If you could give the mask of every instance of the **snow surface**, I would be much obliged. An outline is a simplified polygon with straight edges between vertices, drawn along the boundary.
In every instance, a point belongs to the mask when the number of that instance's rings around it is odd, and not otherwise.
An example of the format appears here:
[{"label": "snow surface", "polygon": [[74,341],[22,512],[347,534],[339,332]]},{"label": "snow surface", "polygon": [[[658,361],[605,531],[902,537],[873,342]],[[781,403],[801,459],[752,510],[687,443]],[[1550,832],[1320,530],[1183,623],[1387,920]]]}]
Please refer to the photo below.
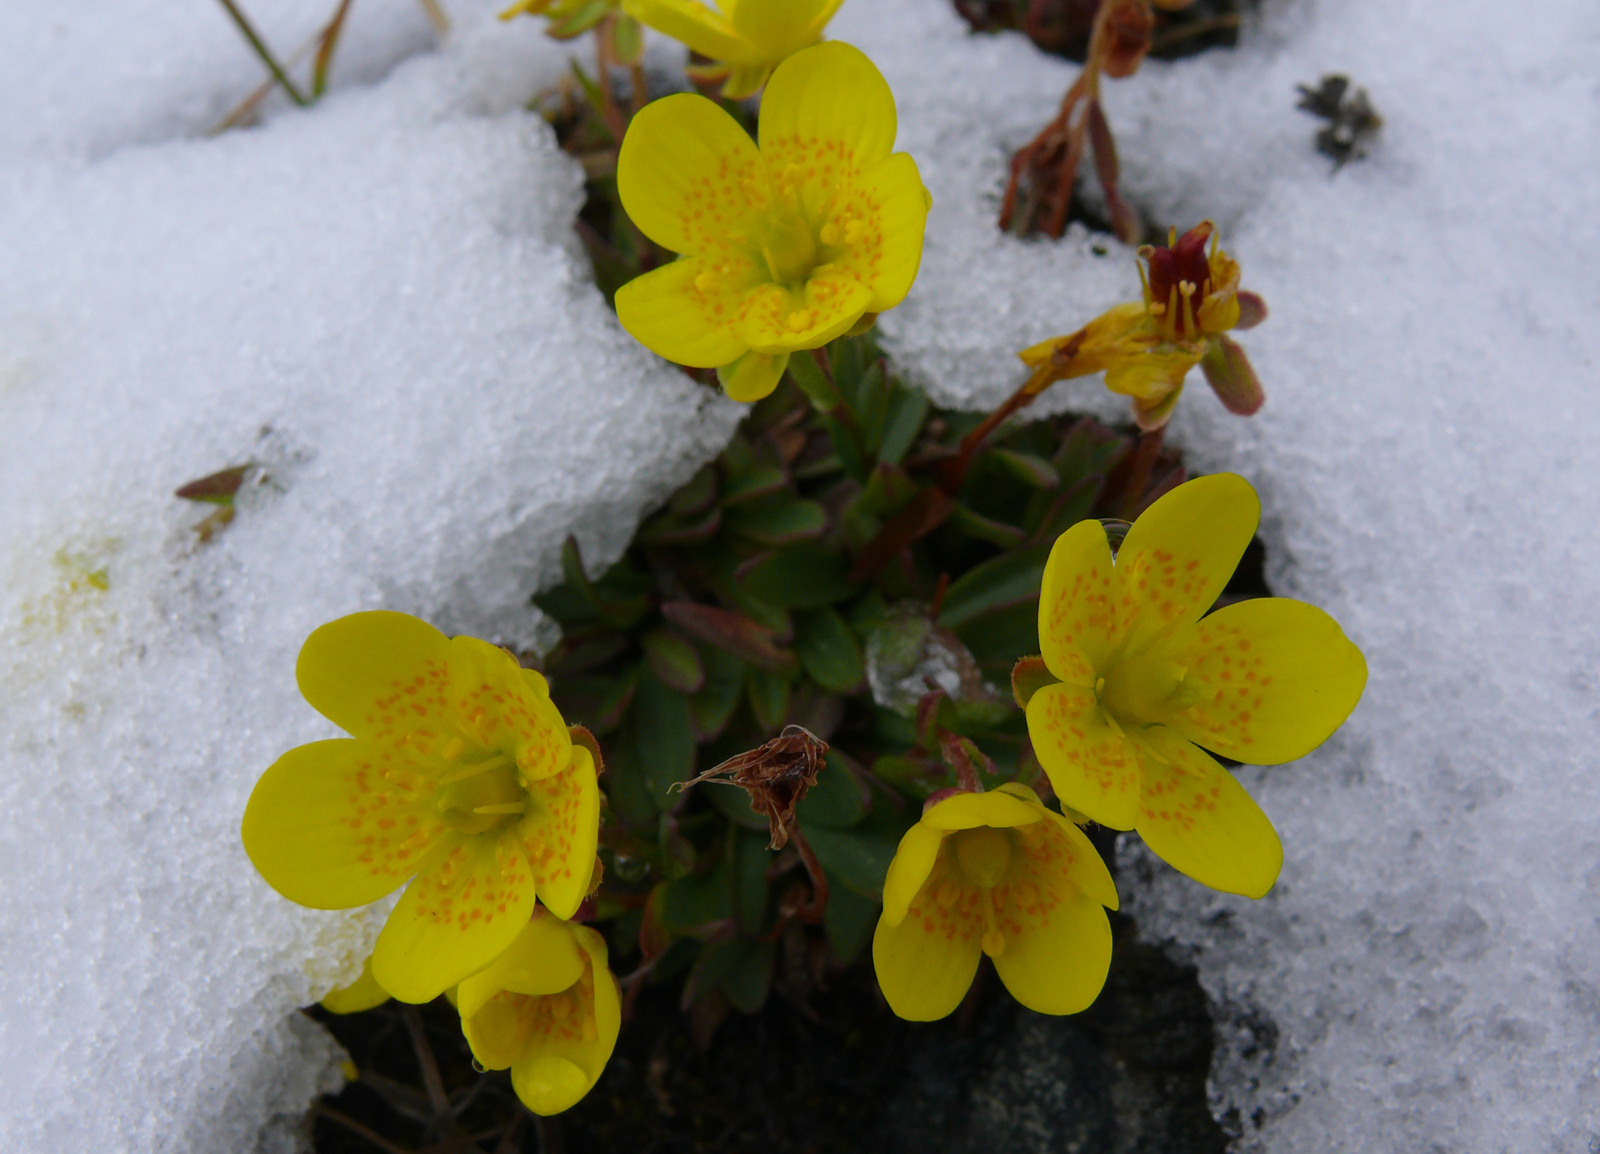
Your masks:
[{"label": "snow surface", "polygon": [[[293,690],[292,658],[312,626],[380,604],[521,645],[540,635],[526,594],[554,577],[560,540],[574,530],[594,565],[620,552],[638,515],[718,448],[739,414],[634,346],[605,309],[569,236],[582,178],[521,106],[565,61],[530,20],[498,26],[480,0],[456,0],[456,29],[437,51],[419,9],[404,0],[358,3],[330,97],[306,113],[271,100],[266,127],[203,138],[260,72],[214,4],[12,2],[0,7],[0,957],[0,1150],[291,1150],[305,1103],[338,1080],[336,1047],[291,1011],[353,975],[378,919],[292,908],[256,878],[237,843],[237,820],[255,776],[282,749],[326,732]],[[1182,403],[1172,433],[1199,467],[1239,470],[1260,487],[1274,588],[1329,608],[1366,652],[1373,673],[1363,704],[1334,742],[1303,762],[1246,775],[1287,845],[1283,881],[1264,902],[1212,896],[1132,848],[1124,898],[1146,933],[1190,951],[1222,1012],[1214,1105],[1238,1113],[1248,1150],[1600,1151],[1600,786],[1590,755],[1600,726],[1597,364],[1600,114],[1600,19],[1591,2],[1275,0],[1241,50],[1146,67],[1105,90],[1130,197],[1157,221],[1214,218],[1273,317],[1243,338],[1267,387],[1268,406],[1250,422],[1228,417],[1199,384]],[[1059,244],[1001,238],[992,227],[1007,156],[1047,119],[1074,70],[1013,36],[971,39],[944,0],[852,0],[832,29],[880,62],[901,103],[901,134],[935,196],[922,278],[882,326],[898,359],[944,401],[993,404],[1021,378],[1013,353],[1137,291],[1130,251],[1078,232]],[[1351,72],[1387,120],[1374,156],[1331,175],[1292,89],[1329,71]],[[206,511],[171,498],[174,486],[247,459],[262,466],[234,525],[203,547],[190,529]],[[284,52],[305,41],[331,3],[256,0],[251,15]],[[1060,385],[1048,403],[1122,413],[1095,382]]]}]

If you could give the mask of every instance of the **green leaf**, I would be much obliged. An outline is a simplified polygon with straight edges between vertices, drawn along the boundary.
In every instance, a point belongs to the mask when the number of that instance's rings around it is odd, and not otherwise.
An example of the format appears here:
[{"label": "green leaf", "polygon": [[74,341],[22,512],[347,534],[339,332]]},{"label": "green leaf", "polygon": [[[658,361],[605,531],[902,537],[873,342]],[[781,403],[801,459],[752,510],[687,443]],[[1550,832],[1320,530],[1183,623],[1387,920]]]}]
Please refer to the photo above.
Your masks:
[{"label": "green leaf", "polygon": [[765,464],[753,464],[752,466],[731,476],[723,485],[720,502],[725,507],[736,507],[786,490],[789,482],[786,473],[776,466]]},{"label": "green leaf", "polygon": [[709,923],[729,919],[733,914],[729,867],[724,856],[709,872],[679,878],[665,884],[661,909],[662,921],[670,930],[681,933]]},{"label": "green leaf", "polygon": [[783,725],[788,713],[790,694],[790,682],[787,675],[752,668],[747,677],[747,688],[750,705],[758,723],[765,731],[777,730]]},{"label": "green leaf", "polygon": [[623,67],[631,67],[641,61],[643,53],[645,39],[639,22],[627,14],[619,14],[612,27],[612,48],[613,58]]},{"label": "green leaf", "polygon": [[915,442],[927,418],[930,403],[920,392],[897,386],[891,393],[883,423],[882,441],[877,456],[879,462],[897,465]]},{"label": "green leaf", "polygon": [[1063,485],[1071,485],[1088,476],[1108,472],[1133,446],[1131,438],[1107,430],[1091,417],[1085,417],[1078,421],[1062,439],[1053,461]]},{"label": "green leaf", "polygon": [[1037,600],[1028,600],[1007,605],[970,617],[954,631],[980,665],[1001,672],[1008,670],[1017,660],[1040,650],[1037,627],[1038,605]]},{"label": "green leaf", "polygon": [[726,945],[737,948],[736,960],[722,980],[720,986],[731,1004],[743,1013],[753,1014],[760,1010],[770,992],[777,943],[737,939]]},{"label": "green leaf", "polygon": [[698,960],[690,981],[698,996],[719,988],[727,997],[730,1004],[745,1013],[756,1013],[764,1003],[770,990],[776,943],[739,938],[709,945]]},{"label": "green leaf", "polygon": [[673,495],[668,503],[668,512],[679,517],[691,517],[712,507],[717,497],[717,474],[714,466],[708,465],[701,468],[687,484]]},{"label": "green leaf", "polygon": [[246,464],[225,469],[188,483],[175,490],[174,495],[180,498],[197,502],[231,506],[247,472],[253,466]]},{"label": "green leaf", "polygon": [[739,704],[744,687],[746,666],[736,658],[718,649],[710,649],[703,657],[706,677],[703,688],[689,700],[691,723],[699,741],[712,741],[721,734]]},{"label": "green leaf", "polygon": [[604,18],[610,5],[606,0],[589,0],[591,1],[562,18],[552,22],[546,28],[547,35],[556,40],[572,39],[591,29]]},{"label": "green leaf", "polygon": [[985,455],[1018,480],[1032,488],[1043,489],[1055,489],[1061,482],[1057,470],[1051,462],[1034,454],[1007,448],[992,448]]},{"label": "green leaf", "polygon": [[732,830],[728,842],[732,859],[731,866],[734,915],[741,930],[750,935],[759,935],[765,928],[769,886],[766,873],[774,858],[769,848],[764,820],[759,831],[743,828]]},{"label": "green leaf", "polygon": [[967,536],[992,543],[1004,549],[1011,549],[1020,545],[1026,536],[1022,528],[990,518],[976,512],[966,505],[958,502],[950,514],[949,523]]},{"label": "green leaf", "polygon": [[597,734],[609,732],[617,728],[632,699],[636,686],[636,671],[631,669],[620,675],[612,677],[588,676],[562,676],[551,680],[551,694],[563,716],[571,723],[584,725]]},{"label": "green leaf", "polygon": [[763,545],[782,546],[819,537],[827,530],[828,518],[826,510],[816,501],[801,499],[774,506],[740,509],[727,513],[726,524],[729,529]]},{"label": "green leaf", "polygon": [[982,614],[1000,607],[1038,598],[1049,546],[1035,546],[998,556],[973,568],[949,586],[938,622],[952,630]]},{"label": "green leaf", "polygon": [[843,402],[838,390],[825,374],[810,351],[801,351],[792,355],[788,364],[789,374],[819,412],[830,412]]},{"label": "green leaf", "polygon": [[864,679],[865,671],[861,647],[845,620],[831,607],[797,614],[795,620],[796,633],[795,651],[807,673],[820,685],[835,692],[848,693],[860,687]]},{"label": "green leaf", "polygon": [[707,782],[694,787],[713,803],[715,808],[735,824],[744,829],[762,832],[764,846],[770,835],[770,823],[768,817],[752,808],[750,796],[743,788],[731,785],[719,785]]},{"label": "green leaf", "polygon": [[881,909],[877,902],[856,893],[844,885],[836,875],[825,870],[830,889],[829,902],[824,914],[824,925],[830,948],[836,961],[841,965],[848,965],[858,958],[871,939]]},{"label": "green leaf", "polygon": [[662,684],[650,671],[644,670],[641,674],[631,711],[635,750],[644,780],[659,808],[670,809],[669,786],[694,776],[697,748],[691,724],[687,698]]},{"label": "green leaf", "polygon": [[813,828],[804,828],[804,835],[821,863],[849,889],[861,896],[879,900],[888,867],[896,852],[901,836],[912,823],[910,819],[887,806],[878,806],[871,810],[863,821],[847,830],[818,825]]},{"label": "green leaf", "polygon": [[740,584],[751,594],[775,605],[792,609],[812,609],[849,599],[860,588],[848,580],[850,560],[841,552],[818,547],[802,545],[769,554],[742,572],[739,577]]},{"label": "green leaf", "polygon": [[658,800],[653,796],[645,779],[631,727],[626,725],[607,749],[606,768],[603,784],[613,816],[625,827],[636,831],[653,827],[660,811],[669,801],[665,798]]},{"label": "green leaf", "polygon": [[635,538],[635,543],[644,546],[664,547],[694,544],[713,538],[722,525],[723,516],[721,508],[713,507],[695,514],[682,516],[666,513],[653,518],[641,526]]},{"label": "green leaf", "polygon": [[836,454],[845,473],[860,484],[867,480],[869,467],[868,462],[859,442],[843,423],[833,416],[829,416],[826,423]]},{"label": "green leaf", "polygon": [[689,641],[671,629],[657,627],[642,636],[641,644],[652,672],[662,684],[681,694],[695,694],[703,687],[707,675],[698,651]]},{"label": "green leaf", "polygon": [[797,807],[796,815],[808,837],[811,826],[824,826],[832,828],[848,828],[860,822],[866,813],[859,780],[836,751],[830,751],[815,783]]}]

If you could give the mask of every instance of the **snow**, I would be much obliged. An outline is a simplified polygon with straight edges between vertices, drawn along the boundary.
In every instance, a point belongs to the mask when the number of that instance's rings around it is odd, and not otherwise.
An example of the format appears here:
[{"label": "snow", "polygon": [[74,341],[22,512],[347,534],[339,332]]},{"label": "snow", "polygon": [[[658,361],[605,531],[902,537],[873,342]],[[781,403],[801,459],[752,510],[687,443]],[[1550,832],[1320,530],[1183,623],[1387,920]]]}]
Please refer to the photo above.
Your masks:
[{"label": "snow", "polygon": [[[414,3],[356,4],[330,96],[308,112],[269,100],[263,128],[203,136],[260,76],[219,7],[135,1],[61,6],[17,0],[0,13],[0,803],[0,1149],[291,1150],[311,1096],[338,1083],[336,1046],[290,1011],[354,975],[377,919],[292,908],[257,879],[237,843],[237,820],[256,774],[284,748],[326,733],[292,687],[293,655],[311,627],[378,604],[523,646],[542,636],[527,594],[556,576],[561,539],[575,531],[593,568],[622,549],[638,516],[718,449],[739,415],[626,338],[594,290],[570,232],[582,178],[522,104],[561,71],[567,51],[476,0],[450,5],[457,26],[440,46]],[[1367,652],[1367,698],[1335,740],[1301,763],[1244,773],[1287,846],[1283,880],[1261,903],[1210,895],[1124,841],[1124,899],[1146,934],[1192,956],[1220,1011],[1213,1105],[1236,1114],[1246,1150],[1578,1151],[1600,1148],[1600,782],[1589,754],[1600,726],[1597,428],[1600,194],[1589,170],[1600,149],[1599,27],[1586,0],[1509,7],[1484,0],[1275,0],[1238,49],[1144,69],[1105,88],[1129,197],[1157,221],[1214,220],[1273,316],[1243,338],[1267,389],[1267,407],[1249,422],[1229,417],[1197,382],[1170,433],[1199,468],[1241,471],[1260,488],[1273,588],[1327,607]],[[1007,156],[1047,119],[1075,70],[1014,36],[970,39],[944,0],[853,0],[831,30],[880,62],[901,104],[901,137],[935,196],[923,271],[910,299],[880,322],[897,360],[943,401],[992,405],[1020,380],[1015,350],[1075,326],[1138,289],[1130,251],[1078,231],[1059,243],[1001,238],[992,227]],[[1332,174],[1293,89],[1332,70],[1366,86],[1387,122],[1372,156]],[[204,546],[191,530],[207,510],[171,498],[176,485],[247,460],[259,465],[236,522]],[[251,15],[284,53],[310,37],[331,3],[258,0]],[[1121,416],[1123,403],[1092,381],[1061,384],[1047,402]]]}]

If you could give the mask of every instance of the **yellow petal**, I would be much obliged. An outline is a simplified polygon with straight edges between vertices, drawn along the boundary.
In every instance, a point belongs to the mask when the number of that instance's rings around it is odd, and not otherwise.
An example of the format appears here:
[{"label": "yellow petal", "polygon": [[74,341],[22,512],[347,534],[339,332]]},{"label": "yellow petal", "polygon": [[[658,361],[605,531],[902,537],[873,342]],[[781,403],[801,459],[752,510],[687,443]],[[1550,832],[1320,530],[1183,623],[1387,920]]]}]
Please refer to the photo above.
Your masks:
[{"label": "yellow petal", "polygon": [[1112,829],[1133,829],[1138,805],[1140,769],[1138,755],[1120,728],[1109,722],[1091,690],[1058,682],[1035,691],[1026,708],[1028,731],[1036,755],[1062,804],[1073,808]]},{"label": "yellow petal", "polygon": [[352,614],[319,627],[307,639],[297,659],[296,676],[301,693],[319,713],[354,736],[399,737],[435,719],[442,725],[440,691],[445,670],[448,641],[441,632],[415,617],[387,610]]},{"label": "yellow petal", "polygon": [[1106,368],[1106,387],[1113,392],[1132,397],[1146,408],[1152,409],[1169,399],[1172,393],[1181,387],[1187,374],[1201,360],[1201,354],[1178,349],[1171,351],[1139,351],[1110,358]]},{"label": "yellow petal", "polygon": [[320,1005],[330,1012],[343,1015],[361,1012],[382,1004],[390,999],[390,995],[380,986],[372,974],[370,956],[364,960],[361,976],[351,985],[333,990],[321,1000]]},{"label": "yellow petal", "polygon": [[866,310],[877,314],[901,303],[909,291],[920,268],[926,223],[931,201],[914,160],[908,154],[896,152],[857,180],[837,185],[822,233],[825,240],[821,254],[826,261],[846,272],[871,290],[872,296]]},{"label": "yellow petal", "polygon": [[406,760],[406,751],[350,738],[301,745],[283,755],[259,779],[246,806],[241,832],[247,854],[268,884],[291,901],[322,910],[362,906],[395,890],[408,879],[445,831],[431,805],[432,792],[425,776]]},{"label": "yellow petal", "polygon": [[1073,864],[1071,874],[1073,884],[1097,904],[1113,910],[1119,909],[1120,903],[1113,879],[1103,860],[1081,828],[1068,817],[1046,809],[1046,817],[1057,830],[1057,835],[1071,848]]},{"label": "yellow petal", "polygon": [[772,394],[788,365],[790,354],[786,352],[775,355],[769,355],[752,351],[745,354],[736,361],[718,368],[718,379],[730,399],[748,404]]},{"label": "yellow petal", "polygon": [[840,42],[828,42],[794,53],[774,72],[762,101],[759,132],[762,152],[809,148],[836,159],[844,172],[865,173],[890,155],[898,129],[893,93],[875,65],[858,49]]},{"label": "yellow petal", "polygon": [[1320,745],[1342,724],[1361,697],[1367,674],[1365,660],[1332,618],[1312,605],[1285,598],[1261,598],[1230,605],[1176,635],[1166,648],[1174,661],[1188,669],[1177,702],[1185,707],[1164,720],[1193,742],[1233,759],[1256,764],[1276,764],[1298,758]]},{"label": "yellow petal", "polygon": [[1017,840],[1010,877],[993,891],[998,924],[1005,946],[992,956],[998,974],[1017,1001],[1039,1013],[1074,1014],[1088,1007],[1100,992],[1108,971],[1112,945],[1109,923],[1102,905],[1089,891],[1103,891],[1111,882],[1102,860],[1079,830],[1058,819],[1027,830]]},{"label": "yellow petal", "polygon": [[504,650],[471,637],[455,637],[449,644],[449,698],[456,729],[485,749],[511,753],[521,774],[531,781],[562,772],[570,763],[572,744],[568,728],[546,693],[539,692],[539,685],[525,678],[517,661]]},{"label": "yellow petal", "polygon": [[798,293],[769,281],[745,295],[734,329],[740,340],[759,353],[771,355],[821,347],[850,329],[863,314],[871,300],[871,292],[851,275],[837,270],[821,270],[813,274]]},{"label": "yellow petal", "polygon": [[580,1100],[597,1081],[613,1051],[620,1026],[620,998],[616,981],[608,969],[604,939],[590,927],[573,925],[568,928],[590,960],[584,980],[559,997],[566,999],[566,1012],[560,1015],[542,1014],[521,1055],[512,1065],[512,1084],[519,1097],[529,1109],[544,1116],[565,1110]]},{"label": "yellow petal", "polygon": [[528,810],[515,829],[524,848],[539,898],[559,918],[571,918],[588,892],[597,844],[599,817],[599,794],[593,756],[582,745],[572,745],[570,768],[561,774],[528,782]]},{"label": "yellow petal", "polygon": [[416,1003],[427,1002],[484,967],[509,946],[527,922],[536,901],[533,879],[517,839],[493,834],[470,836],[452,835],[438,860],[421,869],[390,916],[373,951],[373,975],[398,1000]]},{"label": "yellow petal", "polygon": [[843,0],[782,0],[778,2],[749,0],[731,7],[730,21],[739,36],[754,47],[762,58],[776,64],[816,42],[825,26]]},{"label": "yellow petal", "polygon": [[618,320],[635,339],[668,361],[697,368],[712,368],[728,364],[744,354],[750,346],[738,336],[734,326],[748,291],[764,281],[751,256],[743,253],[714,257],[686,257],[637,277],[618,289],[615,299]]},{"label": "yellow petal", "polygon": [[524,1105],[535,1114],[547,1116],[565,1111],[582,1099],[593,1086],[593,1081],[580,1065],[561,1055],[534,1050],[530,1055],[514,1063],[512,1069],[513,1088]]},{"label": "yellow petal", "polygon": [[883,903],[882,918],[892,926],[903,920],[912,900],[926,881],[933,867],[947,832],[920,821],[904,834],[888,869],[883,887]]},{"label": "yellow petal", "polygon": [[1058,537],[1051,550],[1042,579],[1039,612],[1039,636],[1046,667],[1058,678],[1068,683],[1092,688],[1116,640],[1112,630],[1112,558],[1104,528],[1098,521],[1086,520],[1077,523]]},{"label": "yellow petal", "polygon": [[625,11],[644,24],[682,43],[702,55],[715,60],[754,62],[752,46],[741,40],[725,16],[694,0],[624,0]]},{"label": "yellow petal", "polygon": [[729,67],[720,94],[726,100],[738,102],[754,97],[762,88],[773,71],[773,64],[758,64],[756,65],[737,65]]},{"label": "yellow petal", "polygon": [[939,883],[947,881],[949,849],[944,849],[930,879],[913,899],[902,921],[893,925],[880,916],[873,938],[873,960],[880,987],[893,1013],[912,1021],[931,1021],[946,1016],[959,1005],[970,985],[978,964],[984,925],[977,891],[967,887],[946,904],[939,900]]},{"label": "yellow petal", "polygon": [[546,995],[566,990],[582,978],[588,959],[572,932],[572,927],[537,906],[533,915],[508,947],[487,967],[462,981],[457,990],[457,1008],[463,1018],[470,1018],[496,994],[505,991],[526,995]]},{"label": "yellow petal", "polygon": [[1118,552],[1114,573],[1114,602],[1128,652],[1137,652],[1162,631],[1194,623],[1211,607],[1233,573],[1258,524],[1260,507],[1253,488],[1238,475],[1221,473],[1190,480],[1160,498],[1138,517]]},{"label": "yellow petal", "polygon": [[1270,821],[1235,778],[1201,750],[1174,731],[1158,726],[1145,730],[1140,739],[1147,748],[1137,830],[1151,850],[1170,865],[1210,888],[1259,899],[1272,888],[1282,865],[1282,846]]},{"label": "yellow petal", "polygon": [[508,991],[495,991],[481,1004],[461,1016],[462,1030],[476,1062],[486,1070],[508,1069],[526,1049],[532,1032],[536,1004],[534,1000]]},{"label": "yellow petal", "polygon": [[627,214],[648,237],[673,252],[695,255],[722,254],[741,241],[753,237],[753,221],[770,196],[766,163],[746,131],[712,101],[694,94],[679,93],[651,102],[634,117],[619,152],[617,172],[618,191]]},{"label": "yellow petal", "polygon": [[923,815],[921,822],[937,830],[952,831],[984,827],[1009,828],[1032,824],[1041,820],[1041,807],[1017,797],[1011,792],[997,790],[983,793],[957,793],[937,803]]}]

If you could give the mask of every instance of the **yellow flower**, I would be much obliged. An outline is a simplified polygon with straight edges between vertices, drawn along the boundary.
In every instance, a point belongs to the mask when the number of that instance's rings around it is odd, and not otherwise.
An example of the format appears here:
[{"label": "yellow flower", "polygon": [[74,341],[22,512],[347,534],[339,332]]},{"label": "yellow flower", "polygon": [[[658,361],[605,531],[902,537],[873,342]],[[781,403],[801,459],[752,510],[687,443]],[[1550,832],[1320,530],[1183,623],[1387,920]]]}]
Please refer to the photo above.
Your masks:
[{"label": "yellow flower", "polygon": [[1105,371],[1107,388],[1133,398],[1136,422],[1147,430],[1163,427],[1172,414],[1188,372],[1199,363],[1220,400],[1233,413],[1249,416],[1260,408],[1265,396],[1244,352],[1226,333],[1233,328],[1248,329],[1266,318],[1266,306],[1258,295],[1239,291],[1240,266],[1219,248],[1211,221],[1201,223],[1179,238],[1173,229],[1168,248],[1140,248],[1143,301],[1116,305],[1076,333],[1044,341],[1018,354],[1034,371],[1024,390],[1035,395],[1055,382]]},{"label": "yellow flower", "polygon": [[620,0],[518,0],[499,13],[499,20],[506,21],[521,15],[546,17],[548,34],[557,39],[571,39],[589,30],[620,9]]},{"label": "yellow flower", "polygon": [[1282,848],[1271,823],[1230,773],[1199,747],[1252,764],[1276,764],[1298,758],[1321,744],[1347,717],[1361,696],[1367,675],[1363,656],[1328,615],[1307,603],[1281,598],[1248,599],[1205,615],[1225,587],[1259,522],[1259,503],[1249,483],[1230,473],[1190,480],[1156,501],[1133,523],[1114,561],[1102,524],[1082,521],[1057,538],[1040,589],[1039,635],[1047,672],[1060,682],[1037,689],[1024,703],[1032,746],[1062,803],[1113,829],[1136,829],[1153,851],[1174,867],[1211,888],[1259,898],[1272,887],[1282,863]]},{"label": "yellow flower", "polygon": [[694,51],[719,63],[710,67],[691,67],[690,72],[709,80],[726,80],[721,95],[732,100],[744,100],[759,91],[777,66],[802,49],[816,44],[843,0],[718,0],[716,9],[695,0],[624,0],[624,7],[635,19],[687,45]]},{"label": "yellow flower", "polygon": [[798,53],[776,70],[762,103],[759,148],[730,116],[704,97],[681,93],[653,102],[635,117],[620,151],[617,179],[624,208],[645,235],[681,257],[624,285],[615,296],[618,318],[639,341],[669,360],[693,367],[716,367],[729,396],[748,402],[772,393],[793,351],[820,347],[904,299],[918,271],[929,198],[910,155],[891,152],[897,129],[893,95],[875,66],[854,47],[832,41]]},{"label": "yellow flower", "polygon": [[509,948],[484,971],[459,983],[456,1000],[466,1038],[478,1063],[489,1070],[511,1069],[512,1086],[523,1103],[536,1114],[549,1115],[569,1109],[593,1087],[611,1055],[621,1025],[618,984],[608,968],[605,939],[591,927],[560,921],[540,907]]},{"label": "yellow flower", "polygon": [[880,986],[891,1009],[903,1019],[933,1021],[957,1008],[973,979],[981,953],[987,953],[1008,990],[1026,1007],[1049,1015],[1075,1013],[1091,1005],[1104,983],[1111,955],[1111,935],[1104,907],[1117,908],[1117,895],[1109,873],[1085,835],[1068,820],[1044,807],[1029,788],[1012,782],[990,793],[956,793],[932,805],[903,837],[885,878],[882,913],[874,935],[873,958]]},{"label": "yellow flower", "polygon": [[522,930],[539,896],[555,912],[570,917],[588,892],[598,835],[599,803],[594,759],[584,746],[574,744],[538,673],[521,669],[505,651],[472,638],[448,638],[417,618],[393,612],[366,612],[338,619],[313,631],[301,651],[295,675],[308,703],[354,737],[314,742],[288,751],[263,773],[248,802],[241,829],[246,852],[267,882],[288,899],[320,909],[350,908],[374,901],[415,877],[389,918],[374,949],[371,966],[375,982],[401,1001],[426,1002],[495,959]]}]

